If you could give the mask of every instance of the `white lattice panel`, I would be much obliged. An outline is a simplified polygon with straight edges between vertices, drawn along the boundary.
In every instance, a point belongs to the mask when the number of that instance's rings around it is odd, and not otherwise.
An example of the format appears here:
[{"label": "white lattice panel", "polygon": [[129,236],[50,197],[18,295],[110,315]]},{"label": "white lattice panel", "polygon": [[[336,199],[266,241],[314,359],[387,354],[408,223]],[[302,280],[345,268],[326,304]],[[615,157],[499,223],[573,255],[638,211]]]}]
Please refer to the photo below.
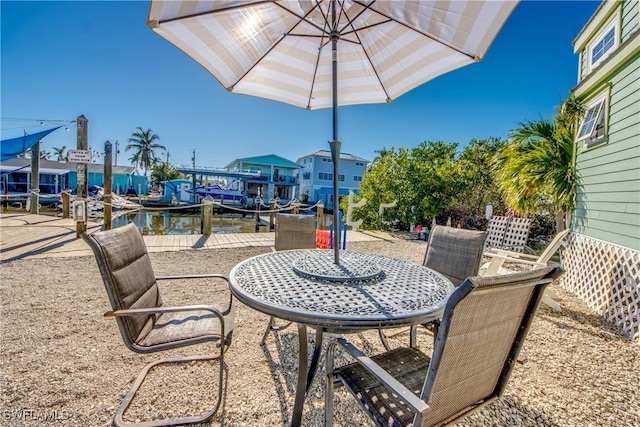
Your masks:
[{"label": "white lattice panel", "polygon": [[607,320],[619,327],[625,335],[636,341],[640,341],[640,252],[578,234],[572,233],[568,240],[562,261],[567,272],[559,279],[561,287],[577,295],[592,309],[599,313]]}]

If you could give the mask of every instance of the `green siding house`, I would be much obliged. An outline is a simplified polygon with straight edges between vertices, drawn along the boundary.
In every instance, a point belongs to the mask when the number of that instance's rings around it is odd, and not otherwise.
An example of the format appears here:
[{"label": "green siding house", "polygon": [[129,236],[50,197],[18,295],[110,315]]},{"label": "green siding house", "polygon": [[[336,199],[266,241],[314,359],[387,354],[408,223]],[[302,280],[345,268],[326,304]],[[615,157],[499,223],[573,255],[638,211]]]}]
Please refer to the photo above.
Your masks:
[{"label": "green siding house", "polygon": [[640,337],[640,66],[640,2],[636,0],[604,1],[574,40],[574,52],[579,55],[578,84],[572,91],[576,98],[584,102],[585,112],[577,133],[575,158],[578,181],[576,206],[571,225],[572,235],[565,252],[564,262],[567,272],[562,279],[562,286],[578,295],[593,309],[612,322],[631,338],[637,341]]}]

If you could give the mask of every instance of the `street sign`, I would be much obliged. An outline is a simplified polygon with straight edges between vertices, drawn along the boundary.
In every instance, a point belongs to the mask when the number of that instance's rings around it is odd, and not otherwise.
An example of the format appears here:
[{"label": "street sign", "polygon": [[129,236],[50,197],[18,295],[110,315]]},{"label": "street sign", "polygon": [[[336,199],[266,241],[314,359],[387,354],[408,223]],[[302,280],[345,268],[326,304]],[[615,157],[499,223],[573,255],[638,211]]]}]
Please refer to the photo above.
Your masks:
[{"label": "street sign", "polygon": [[92,159],[90,150],[68,150],[68,161],[78,163],[90,163]]}]

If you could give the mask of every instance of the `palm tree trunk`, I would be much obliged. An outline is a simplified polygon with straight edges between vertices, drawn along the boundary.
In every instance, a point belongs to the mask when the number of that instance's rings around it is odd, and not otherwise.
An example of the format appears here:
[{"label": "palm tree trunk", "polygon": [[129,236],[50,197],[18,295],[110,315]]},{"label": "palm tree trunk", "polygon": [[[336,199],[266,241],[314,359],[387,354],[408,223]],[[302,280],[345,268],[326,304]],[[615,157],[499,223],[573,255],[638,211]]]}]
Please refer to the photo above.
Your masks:
[{"label": "palm tree trunk", "polygon": [[556,210],[555,213],[555,225],[556,233],[558,233],[565,230],[566,226],[565,219],[566,216],[568,220],[568,216],[566,212],[560,210]]}]

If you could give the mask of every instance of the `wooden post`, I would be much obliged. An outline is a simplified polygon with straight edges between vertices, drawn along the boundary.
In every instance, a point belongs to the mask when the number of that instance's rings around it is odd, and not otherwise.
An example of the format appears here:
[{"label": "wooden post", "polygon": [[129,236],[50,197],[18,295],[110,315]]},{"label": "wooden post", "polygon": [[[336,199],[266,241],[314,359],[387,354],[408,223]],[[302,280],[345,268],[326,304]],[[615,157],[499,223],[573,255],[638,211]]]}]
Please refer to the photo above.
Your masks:
[{"label": "wooden post", "polygon": [[269,204],[270,214],[269,225],[269,229],[270,231],[274,231],[275,227],[275,208],[276,204],[275,200],[271,199]]},{"label": "wooden post", "polygon": [[66,219],[70,218],[70,203],[71,197],[69,191],[64,190],[61,194],[62,204],[63,204],[62,215],[63,218]]},{"label": "wooden post", "polygon": [[299,214],[299,205],[298,203],[294,203],[292,206],[292,214]]},{"label": "wooden post", "polygon": [[112,226],[112,143],[106,140],[105,145],[104,170],[103,203],[104,201],[104,230],[111,230]]},{"label": "wooden post", "polygon": [[204,206],[203,207],[202,225],[201,228],[201,232],[203,235],[210,236],[212,228],[213,203],[214,199],[210,196],[208,196],[203,199]]},{"label": "wooden post", "polygon": [[31,153],[31,169],[30,192],[29,196],[30,204],[30,208],[29,210],[31,214],[39,214],[39,169],[40,147],[40,142],[39,142],[32,146]]},{"label": "wooden post", "polygon": [[[77,198],[81,200],[88,201],[88,187],[87,185],[88,163],[78,163],[77,168],[78,174],[77,191]],[[77,129],[77,150],[88,150],[88,120],[83,114],[76,119]],[[83,221],[76,221],[76,237],[79,238],[81,234],[86,231],[87,209],[86,210],[87,203],[85,203],[85,211],[83,217]]]},{"label": "wooden post", "polygon": [[260,222],[260,215],[261,201],[261,197],[259,196],[255,198],[256,208],[256,212],[255,216],[256,220],[255,228],[255,232],[259,232]]},{"label": "wooden post", "polygon": [[319,201],[317,205],[317,219],[318,229],[323,230],[324,230],[324,214],[323,209],[324,211],[324,205],[322,201]]}]

